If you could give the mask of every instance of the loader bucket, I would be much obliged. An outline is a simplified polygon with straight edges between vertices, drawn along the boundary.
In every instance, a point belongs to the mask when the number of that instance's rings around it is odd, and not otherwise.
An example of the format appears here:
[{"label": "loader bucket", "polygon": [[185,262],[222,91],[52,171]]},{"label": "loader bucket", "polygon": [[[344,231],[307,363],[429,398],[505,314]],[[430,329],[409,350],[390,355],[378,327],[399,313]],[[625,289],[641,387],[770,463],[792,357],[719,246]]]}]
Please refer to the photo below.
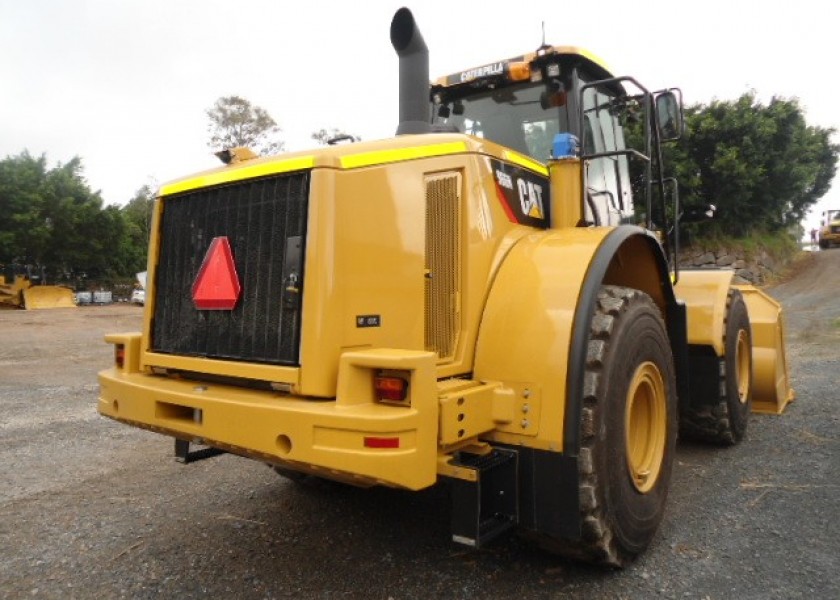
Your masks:
[{"label": "loader bucket", "polygon": [[62,308],[72,308],[76,306],[74,299],[72,290],[68,288],[59,286],[50,286],[33,286],[23,291],[24,304],[24,308],[28,310],[37,309]]},{"label": "loader bucket", "polygon": [[791,388],[785,352],[785,336],[781,305],[769,296],[751,285],[736,285],[743,297],[748,309],[752,332],[754,377],[752,411],[758,413],[781,414],[788,403],[794,400],[795,394]]}]

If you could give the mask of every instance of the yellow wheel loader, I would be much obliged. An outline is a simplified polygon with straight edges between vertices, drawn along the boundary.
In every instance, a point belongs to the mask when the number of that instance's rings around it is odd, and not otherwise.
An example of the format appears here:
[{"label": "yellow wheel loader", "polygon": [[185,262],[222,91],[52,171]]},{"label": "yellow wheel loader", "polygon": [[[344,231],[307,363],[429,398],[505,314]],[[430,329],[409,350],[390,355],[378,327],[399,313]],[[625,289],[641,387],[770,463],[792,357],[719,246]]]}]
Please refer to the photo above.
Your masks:
[{"label": "yellow wheel loader", "polygon": [[99,413],[116,420],[176,438],[176,455],[183,463],[221,450],[265,462],[289,478],[320,477],[354,484],[419,490],[444,482],[451,486],[453,540],[477,548],[514,529],[549,549],[584,561],[621,566],[648,547],[665,509],[678,432],[724,445],[742,441],[751,409],[779,413],[790,399],[780,305],[752,286],[734,286],[731,270],[678,271],[678,223],[698,210],[679,207],[675,182],[665,176],[660,146],[682,134],[681,96],[677,90],[648,91],[630,77],[614,77],[597,57],[578,48],[545,46],[525,55],[472,68],[429,83],[427,49],[410,11],[399,9],[389,32],[400,64],[400,121],[394,139],[337,145],[261,159],[242,148],[220,153],[228,165],[162,185],[157,199],[150,245],[144,331],[106,336],[115,347],[115,364],[100,374]]}]

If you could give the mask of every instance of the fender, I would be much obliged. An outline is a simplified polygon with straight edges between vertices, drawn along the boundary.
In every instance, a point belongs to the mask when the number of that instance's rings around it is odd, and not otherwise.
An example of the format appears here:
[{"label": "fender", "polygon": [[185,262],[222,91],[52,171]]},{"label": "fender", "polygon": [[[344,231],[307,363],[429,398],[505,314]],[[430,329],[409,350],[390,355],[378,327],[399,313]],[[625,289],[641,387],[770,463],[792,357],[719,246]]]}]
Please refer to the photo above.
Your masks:
[{"label": "fender", "polygon": [[571,228],[538,232],[523,237],[513,247],[498,270],[487,299],[476,346],[474,376],[481,381],[499,381],[519,397],[520,413],[514,423],[523,429],[517,433],[508,428],[483,436],[489,441],[517,451],[519,467],[520,526],[526,529],[574,540],[581,536],[578,453],[583,383],[590,321],[601,284],[628,285],[647,292],[662,310],[668,326],[677,369],[679,392],[687,385],[687,356],[685,306],[675,300],[665,258],[657,239],[634,225],[614,228]]},{"label": "fender", "polygon": [[695,346],[710,346],[718,357],[722,357],[724,353],[723,341],[727,296],[734,274],[732,270],[703,269],[701,270],[685,270],[680,272],[680,278],[675,287],[675,293],[687,306],[689,329],[688,327],[688,343]]},{"label": "fender", "polygon": [[583,394],[583,384],[590,323],[600,287],[605,284],[631,287],[648,293],[659,307],[665,321],[671,343],[677,378],[678,397],[687,399],[688,379],[688,361],[685,305],[676,301],[666,259],[659,243],[653,235],[644,229],[633,226],[619,226],[611,231],[594,253],[584,280],[576,308],[573,333],[569,355],[563,453],[572,456],[577,456],[580,448],[579,427]]},{"label": "fender", "polygon": [[[661,309],[678,356],[685,356],[685,308],[676,301],[662,250],[657,240],[643,229],[633,226],[620,226],[615,228],[574,228],[536,232],[522,238],[511,250],[498,270],[486,304],[477,341],[474,376],[480,380],[496,381],[530,396],[534,412],[521,421],[538,418],[538,431],[529,438],[507,431],[493,433],[490,440],[577,456],[579,444],[578,434],[589,324],[601,284],[626,285],[647,292]],[[685,372],[685,365],[677,360],[677,372]]]}]

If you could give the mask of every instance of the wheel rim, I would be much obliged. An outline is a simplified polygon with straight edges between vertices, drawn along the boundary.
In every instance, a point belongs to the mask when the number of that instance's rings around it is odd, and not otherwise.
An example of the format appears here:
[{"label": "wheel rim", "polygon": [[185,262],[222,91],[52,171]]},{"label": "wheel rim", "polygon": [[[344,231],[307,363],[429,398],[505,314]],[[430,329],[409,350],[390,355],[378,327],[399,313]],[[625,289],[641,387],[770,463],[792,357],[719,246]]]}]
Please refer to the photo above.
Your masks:
[{"label": "wheel rim", "polygon": [[737,382],[739,401],[743,404],[748,401],[751,382],[751,366],[750,345],[748,336],[746,330],[740,329],[738,335],[736,349],[736,356]]},{"label": "wheel rim", "polygon": [[627,395],[626,404],[625,431],[627,463],[630,478],[635,488],[642,494],[651,490],[657,482],[664,458],[667,434],[667,402],[664,381],[658,368],[653,362],[643,362],[635,371]]}]

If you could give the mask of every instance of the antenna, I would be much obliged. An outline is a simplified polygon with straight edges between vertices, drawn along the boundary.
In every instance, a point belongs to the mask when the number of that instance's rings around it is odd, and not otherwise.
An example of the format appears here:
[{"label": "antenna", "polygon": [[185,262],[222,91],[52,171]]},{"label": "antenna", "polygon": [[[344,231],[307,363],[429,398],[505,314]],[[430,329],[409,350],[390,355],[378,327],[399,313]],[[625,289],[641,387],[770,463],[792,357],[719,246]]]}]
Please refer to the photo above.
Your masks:
[{"label": "antenna", "polygon": [[543,19],[542,24],[542,46],[545,46],[546,44],[545,29],[545,22]]}]

